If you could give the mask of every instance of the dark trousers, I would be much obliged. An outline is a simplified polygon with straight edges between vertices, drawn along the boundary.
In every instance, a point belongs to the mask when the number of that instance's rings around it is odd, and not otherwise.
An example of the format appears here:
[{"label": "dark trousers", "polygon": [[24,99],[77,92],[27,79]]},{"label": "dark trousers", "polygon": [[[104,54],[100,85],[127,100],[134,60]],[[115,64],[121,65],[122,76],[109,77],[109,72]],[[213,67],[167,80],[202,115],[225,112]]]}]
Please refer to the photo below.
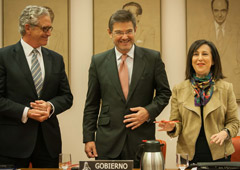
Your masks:
[{"label": "dark trousers", "polygon": [[136,154],[135,156],[136,153],[132,151],[132,149],[128,146],[127,142],[127,138],[124,145],[124,146],[119,156],[115,158],[109,158],[104,156],[100,157],[97,157],[96,160],[133,160],[134,162],[134,168],[140,168],[140,160],[136,158]]},{"label": "dark trousers", "polygon": [[13,157],[8,157],[0,155],[0,164],[4,165],[7,164],[13,165],[17,168],[28,168],[31,161],[33,169],[34,168],[58,168],[58,157],[54,158],[51,157],[46,147],[46,145],[44,141],[42,132],[41,127],[41,125],[39,125],[38,135],[37,137],[37,141],[33,152],[29,158],[14,158],[14,154]]}]

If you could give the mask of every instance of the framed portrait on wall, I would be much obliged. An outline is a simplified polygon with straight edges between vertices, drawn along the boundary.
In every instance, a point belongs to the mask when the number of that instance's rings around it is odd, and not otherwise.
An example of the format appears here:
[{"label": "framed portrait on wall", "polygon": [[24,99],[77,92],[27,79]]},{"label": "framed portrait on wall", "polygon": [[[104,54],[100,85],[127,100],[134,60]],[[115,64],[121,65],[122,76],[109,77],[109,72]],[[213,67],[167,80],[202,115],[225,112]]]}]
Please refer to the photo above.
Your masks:
[{"label": "framed portrait on wall", "polygon": [[137,24],[137,29],[135,37],[135,44],[138,46],[144,47],[160,51],[161,44],[160,33],[160,0],[129,0],[93,0],[94,24],[94,43],[93,48],[94,46],[94,54],[96,54],[105,51],[114,47],[114,45],[107,31],[108,27],[108,23],[110,16],[118,10],[123,9],[131,11],[135,15]]},{"label": "framed portrait on wall", "polygon": [[4,47],[16,43],[20,40],[21,36],[18,29],[19,22],[18,20],[21,13],[24,8],[29,5],[38,5],[46,7],[49,11],[52,19],[52,23],[53,29],[49,38],[48,43],[45,47],[55,51],[62,55],[64,57],[65,67],[67,75],[69,75],[69,18],[69,0],[2,0],[3,22],[3,43],[2,43]]},{"label": "framed portrait on wall", "polygon": [[187,18],[187,48],[189,49],[190,45],[196,40],[200,39],[204,39],[209,40],[214,43],[217,48],[220,55],[223,73],[226,78],[224,80],[232,83],[237,100],[240,101],[240,90],[239,86],[240,82],[240,1],[232,0],[200,0],[186,0]]}]

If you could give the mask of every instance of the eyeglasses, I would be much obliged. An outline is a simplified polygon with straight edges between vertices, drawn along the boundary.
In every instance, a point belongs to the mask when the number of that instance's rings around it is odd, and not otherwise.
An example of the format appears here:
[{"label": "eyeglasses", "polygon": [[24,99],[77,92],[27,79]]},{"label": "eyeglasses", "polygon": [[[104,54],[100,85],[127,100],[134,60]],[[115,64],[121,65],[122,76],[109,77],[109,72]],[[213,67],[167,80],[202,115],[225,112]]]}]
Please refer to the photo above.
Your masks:
[{"label": "eyeglasses", "polygon": [[33,25],[33,26],[38,27],[45,33],[46,33],[50,30],[51,32],[53,29],[53,27],[51,26],[43,26],[45,27],[37,25]]},{"label": "eyeglasses", "polygon": [[219,10],[218,9],[214,9],[213,12],[215,15],[218,14],[222,13],[220,14],[225,14],[229,11],[227,9],[223,9]]},{"label": "eyeglasses", "polygon": [[124,34],[128,35],[132,35],[133,34],[133,30],[132,29],[130,30],[125,31],[127,32],[119,31],[115,31],[114,34],[118,36],[123,36]]}]

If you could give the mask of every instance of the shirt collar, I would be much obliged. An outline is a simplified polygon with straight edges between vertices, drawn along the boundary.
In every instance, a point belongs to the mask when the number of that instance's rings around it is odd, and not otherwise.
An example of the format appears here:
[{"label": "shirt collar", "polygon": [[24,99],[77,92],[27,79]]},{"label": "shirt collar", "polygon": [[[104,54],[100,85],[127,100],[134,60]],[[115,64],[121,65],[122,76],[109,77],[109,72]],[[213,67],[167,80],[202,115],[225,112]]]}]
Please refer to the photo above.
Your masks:
[{"label": "shirt collar", "polygon": [[[27,57],[30,56],[32,56],[32,52],[34,48],[27,43],[21,38],[21,41],[20,41],[23,48],[24,52]],[[40,54],[41,57],[42,55],[41,50],[41,46],[37,48],[36,48]]]},{"label": "shirt collar", "polygon": [[[129,52],[127,54],[129,57],[133,59],[134,57],[134,53],[135,45],[133,45]],[[115,51],[117,60],[120,60],[122,55],[124,55],[118,51],[116,47],[115,46]]]},{"label": "shirt collar", "polygon": [[215,29],[218,30],[220,26],[221,27],[223,31],[225,28],[226,22],[224,22],[221,26],[215,21],[214,20]]}]

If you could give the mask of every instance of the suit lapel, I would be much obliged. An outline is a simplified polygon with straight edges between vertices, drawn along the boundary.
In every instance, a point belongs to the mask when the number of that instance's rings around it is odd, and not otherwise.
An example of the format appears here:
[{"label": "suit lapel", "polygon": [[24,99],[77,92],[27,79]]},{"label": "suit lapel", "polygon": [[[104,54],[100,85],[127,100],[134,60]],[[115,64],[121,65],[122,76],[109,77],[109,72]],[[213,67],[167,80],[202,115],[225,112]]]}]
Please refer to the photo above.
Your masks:
[{"label": "suit lapel", "polygon": [[23,73],[25,76],[26,80],[30,85],[31,88],[34,92],[37,97],[37,94],[33,80],[31,72],[29,68],[29,66],[27,62],[27,60],[22,47],[20,41],[16,44],[14,51],[15,55],[14,56],[16,60],[16,61],[18,64],[20,69]]},{"label": "suit lapel", "polygon": [[211,98],[207,104],[205,105],[203,113],[204,113],[204,119],[206,119],[206,118],[211,112],[215,110],[221,106],[221,103],[219,99],[220,98],[219,95],[218,89],[216,88],[216,84],[214,87],[214,92]]},{"label": "suit lapel", "polygon": [[[127,100],[129,100],[131,97],[142,75],[143,71],[145,67],[145,63],[143,59],[144,55],[144,53],[139,47],[135,46],[134,62],[133,67],[131,82],[129,89],[129,92]],[[116,90],[123,100],[126,101],[126,100],[122,91],[122,90],[118,74],[118,72],[116,60],[116,55],[114,49],[112,49],[108,54],[106,57],[107,57],[107,65],[108,73],[113,85],[116,89]]]},{"label": "suit lapel", "polygon": [[193,91],[193,87],[192,89],[191,84],[188,85],[190,85],[187,89],[186,87],[186,91],[184,95],[184,99],[185,99],[183,104],[185,108],[194,112],[200,116],[201,116],[200,109],[200,107],[196,107],[194,101],[194,95],[195,95]]},{"label": "suit lapel", "polygon": [[[226,49],[229,48],[229,44],[232,44],[230,43],[235,41],[231,39],[235,37],[232,36],[233,31],[234,32],[231,26],[227,24],[225,26],[225,31],[224,40],[223,44],[224,44],[222,48],[224,49],[220,50],[224,52],[224,53],[228,50]],[[226,55],[227,55],[229,54],[224,54]]]},{"label": "suit lapel", "polygon": [[128,99],[126,100],[129,100],[133,94],[134,91],[140,79],[145,68],[144,55],[144,53],[139,47],[135,46],[134,59],[133,69],[132,74],[131,83],[129,89]]},{"label": "suit lapel", "polygon": [[122,90],[118,74],[118,70],[116,60],[116,55],[114,49],[114,48],[107,54],[106,58],[107,56],[107,64],[106,62],[107,66],[108,74],[111,81],[117,92],[125,102],[125,98],[123,93]]},{"label": "suit lapel", "polygon": [[[221,106],[221,103],[219,99],[219,94],[217,88],[216,90],[216,86],[214,86],[214,92],[210,100],[209,101],[203,108],[204,119],[206,119],[206,118],[211,112],[215,110]],[[192,111],[196,113],[200,116],[200,111],[199,107],[196,107],[194,101],[194,93],[192,91],[192,87],[190,86],[186,89],[188,89],[184,95],[185,100],[186,99],[184,103],[184,107],[188,108],[187,109]]]},{"label": "suit lapel", "polygon": [[42,93],[41,91],[41,96],[42,96],[46,88],[46,86],[49,80],[52,67],[52,59],[50,55],[49,57],[49,53],[43,46],[42,48],[42,52],[44,65],[45,71],[45,76],[43,84]]}]

